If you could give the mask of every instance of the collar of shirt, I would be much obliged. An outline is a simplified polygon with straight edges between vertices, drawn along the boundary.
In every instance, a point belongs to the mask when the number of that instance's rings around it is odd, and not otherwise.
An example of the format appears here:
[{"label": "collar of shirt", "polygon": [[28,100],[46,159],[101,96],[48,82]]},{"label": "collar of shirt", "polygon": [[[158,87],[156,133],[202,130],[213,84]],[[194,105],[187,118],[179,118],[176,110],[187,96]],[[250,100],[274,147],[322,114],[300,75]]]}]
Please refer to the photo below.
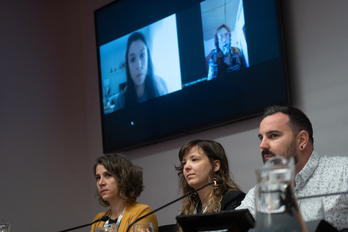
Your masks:
[{"label": "collar of shirt", "polygon": [[312,176],[317,167],[319,163],[320,158],[315,151],[313,151],[308,161],[302,170],[296,175],[295,180],[296,184],[295,191],[299,189],[304,187],[309,178]]}]

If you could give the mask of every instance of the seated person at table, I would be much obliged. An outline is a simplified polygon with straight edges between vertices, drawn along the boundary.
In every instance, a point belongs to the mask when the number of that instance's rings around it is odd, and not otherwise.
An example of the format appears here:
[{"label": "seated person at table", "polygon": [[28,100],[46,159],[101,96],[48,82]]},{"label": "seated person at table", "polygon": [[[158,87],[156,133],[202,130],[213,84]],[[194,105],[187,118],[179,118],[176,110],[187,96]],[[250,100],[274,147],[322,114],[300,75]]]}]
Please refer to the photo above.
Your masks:
[{"label": "seated person at table", "polygon": [[207,80],[211,80],[218,77],[223,77],[227,73],[240,70],[246,67],[246,63],[245,58],[242,52],[239,48],[231,46],[231,33],[229,27],[223,23],[217,30],[215,36],[215,48],[212,52],[209,61],[208,76]]},{"label": "seated person at table", "polygon": [[[300,198],[318,195],[325,195],[311,199],[321,199],[324,207],[325,220],[338,229],[348,228],[348,194],[343,192],[348,192],[348,157],[320,157],[314,150],[313,128],[311,122],[303,112],[296,108],[289,106],[273,106],[265,109],[264,115],[259,127],[260,150],[263,161],[265,162],[273,156],[282,156],[286,158],[293,157],[295,162],[295,186],[294,191],[299,203],[301,207],[301,211],[304,221],[309,221],[318,220],[317,216],[320,209],[320,205],[313,206],[307,199]],[[247,194],[241,205],[236,209],[242,209],[247,208],[255,218],[255,186]]]},{"label": "seated person at table", "polygon": [[[143,186],[142,169],[138,166],[134,165],[130,160],[121,154],[106,154],[98,158],[93,170],[95,177],[98,191],[99,203],[105,207],[111,207],[106,212],[102,212],[97,215],[93,221],[94,221],[104,216],[108,216],[109,220],[105,222],[101,221],[92,225],[91,232],[94,232],[96,227],[106,227],[113,223],[118,224],[118,231],[125,232],[128,226],[136,219],[152,211],[149,206],[136,202],[136,198],[140,195],[143,190]],[[152,214],[138,222],[152,222],[153,227],[155,232],[158,232],[158,224],[156,214]],[[133,231],[132,227],[129,231]]]},{"label": "seated person at table", "polygon": [[180,167],[176,167],[180,181],[180,186],[183,190],[183,196],[211,182],[215,179],[218,180],[220,179],[224,181],[221,185],[217,186],[210,185],[197,192],[197,193],[183,199],[183,205],[180,214],[183,215],[198,214],[216,212],[227,210],[232,210],[239,206],[245,195],[240,189],[238,185],[231,179],[228,161],[224,149],[220,143],[210,140],[194,140],[185,144],[179,151],[179,159],[181,163]]}]

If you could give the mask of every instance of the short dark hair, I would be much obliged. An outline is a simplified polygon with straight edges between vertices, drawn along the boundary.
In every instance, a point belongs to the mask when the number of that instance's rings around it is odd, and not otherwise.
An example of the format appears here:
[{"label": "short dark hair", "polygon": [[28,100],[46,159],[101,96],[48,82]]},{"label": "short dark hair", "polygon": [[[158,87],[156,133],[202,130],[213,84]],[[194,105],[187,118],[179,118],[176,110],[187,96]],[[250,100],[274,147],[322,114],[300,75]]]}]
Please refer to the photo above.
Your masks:
[{"label": "short dark hair", "polygon": [[[126,157],[120,153],[114,154],[106,154],[102,156],[98,157],[98,158],[93,168],[94,175],[96,175],[96,169],[98,165],[103,165],[107,171],[108,171],[112,174],[116,181],[120,196],[128,202],[136,199],[140,195],[144,188],[143,183],[142,168],[132,163],[131,160]],[[103,200],[98,191],[97,195],[99,198],[99,203],[103,206],[110,206],[109,202]]]},{"label": "short dark hair", "polygon": [[289,118],[290,128],[291,126],[294,135],[297,135],[300,131],[304,130],[308,133],[310,142],[313,144],[314,143],[313,132],[312,124],[311,123],[307,116],[300,110],[291,106],[271,106],[266,108],[264,112],[263,117],[264,118],[268,116],[273,115],[277,113],[282,113],[288,116]]}]

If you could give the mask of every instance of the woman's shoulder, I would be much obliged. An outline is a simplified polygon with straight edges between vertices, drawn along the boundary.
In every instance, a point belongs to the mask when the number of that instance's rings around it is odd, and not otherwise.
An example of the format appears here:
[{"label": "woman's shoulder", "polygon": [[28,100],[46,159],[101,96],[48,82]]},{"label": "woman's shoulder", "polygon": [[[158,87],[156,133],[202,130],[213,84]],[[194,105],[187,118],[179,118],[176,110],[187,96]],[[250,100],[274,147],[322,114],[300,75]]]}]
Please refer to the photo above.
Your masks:
[{"label": "woman's shoulder", "polygon": [[226,194],[225,193],[221,202],[221,206],[222,210],[234,209],[240,205],[242,201],[245,197],[245,193],[241,191],[237,190],[230,190],[232,191],[228,191]]},{"label": "woman's shoulder", "polygon": [[124,108],[125,106],[125,94],[127,87],[124,89],[115,96],[115,103],[114,101],[115,106],[114,110],[118,110]]},{"label": "woman's shoulder", "polygon": [[231,190],[227,191],[224,195],[224,196],[228,196],[231,197],[243,195],[245,196],[245,193],[239,190]]},{"label": "woman's shoulder", "polygon": [[93,221],[95,221],[97,219],[101,218],[101,217],[110,215],[111,211],[110,209],[107,211],[106,211],[98,213]]},{"label": "woman's shoulder", "polygon": [[[105,216],[109,216],[111,214],[111,210],[110,209],[107,211],[98,213],[96,217],[95,217],[93,221],[94,221],[101,218],[101,217]],[[103,227],[105,223],[105,221],[100,221],[98,222],[97,222],[91,225],[91,232],[94,232],[96,227]]]},{"label": "woman's shoulder", "polygon": [[135,201],[128,203],[127,208],[129,208],[129,210],[138,210],[142,211],[146,210],[144,211],[150,211],[148,212],[152,211],[150,207],[150,206],[147,205],[142,203],[136,202],[138,201]]},{"label": "woman's shoulder", "polygon": [[152,210],[149,206],[142,203],[136,202],[138,201],[128,202],[126,210],[125,215],[129,215],[128,220],[129,218],[129,223],[136,219],[137,219],[146,215],[148,215],[147,217],[139,221],[142,222],[152,222],[154,229],[155,232],[159,231],[158,230],[158,223],[156,214],[152,213],[151,214]]},{"label": "woman's shoulder", "polygon": [[168,89],[167,85],[165,81],[162,77],[155,75],[154,78],[157,88],[159,92],[159,96],[161,96],[168,93]]},{"label": "woman's shoulder", "polygon": [[246,194],[244,192],[237,190],[231,190],[226,193],[225,193],[223,197],[223,201],[229,201],[242,198],[244,199],[244,198]]}]

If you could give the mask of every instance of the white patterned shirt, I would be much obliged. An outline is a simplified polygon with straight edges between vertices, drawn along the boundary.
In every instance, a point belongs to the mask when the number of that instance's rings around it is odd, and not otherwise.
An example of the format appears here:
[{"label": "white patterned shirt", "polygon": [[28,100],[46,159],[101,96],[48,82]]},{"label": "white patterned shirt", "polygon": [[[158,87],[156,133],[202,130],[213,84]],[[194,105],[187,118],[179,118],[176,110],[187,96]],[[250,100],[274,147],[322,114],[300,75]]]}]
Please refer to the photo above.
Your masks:
[{"label": "white patterned shirt", "polygon": [[[348,157],[320,157],[314,150],[308,161],[302,170],[295,176],[296,185],[294,191],[297,198],[316,195],[329,194],[343,192],[348,192]],[[310,221],[322,219],[320,213],[320,199],[323,205],[325,220],[338,229],[348,228],[348,194],[340,194],[338,195],[334,195],[303,199],[298,200],[303,218],[306,221]],[[237,209],[248,209],[255,218],[255,187],[253,187],[247,194],[245,198]]]}]

